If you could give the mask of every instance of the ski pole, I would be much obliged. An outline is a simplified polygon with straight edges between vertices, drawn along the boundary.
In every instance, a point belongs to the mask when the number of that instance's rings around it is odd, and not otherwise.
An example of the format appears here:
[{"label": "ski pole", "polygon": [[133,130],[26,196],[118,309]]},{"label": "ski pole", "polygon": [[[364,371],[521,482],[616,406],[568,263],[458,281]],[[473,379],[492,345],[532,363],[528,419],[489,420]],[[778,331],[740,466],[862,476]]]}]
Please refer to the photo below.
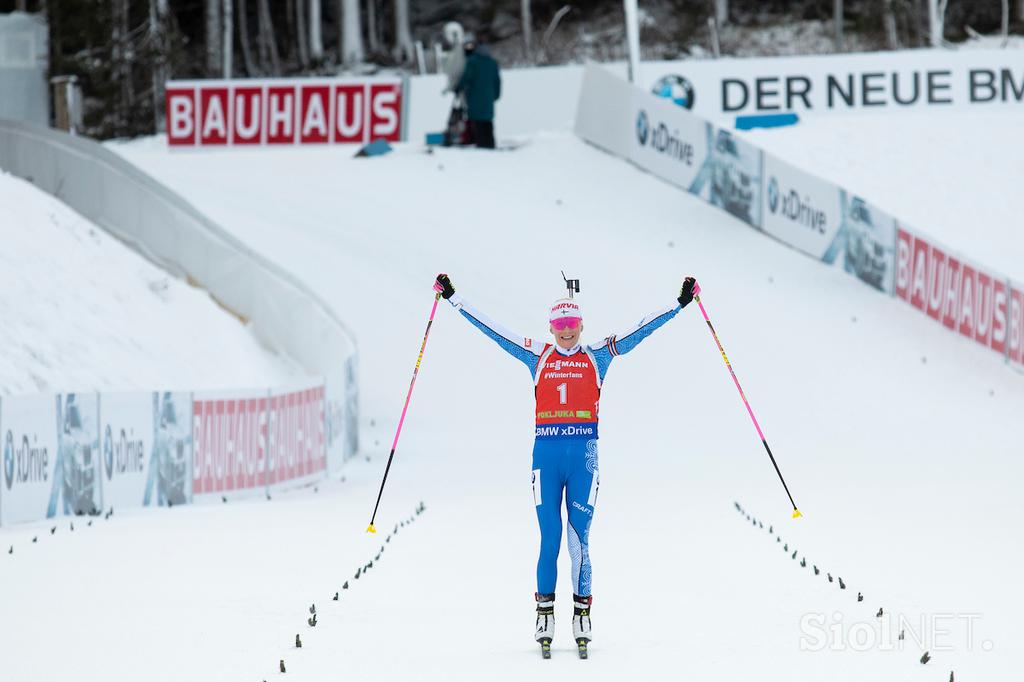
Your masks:
[{"label": "ski pole", "polygon": [[377,533],[374,524],[376,514],[378,510],[381,498],[395,452],[399,438],[409,405],[412,393],[423,356],[429,333],[441,295],[437,292],[430,314],[423,339],[414,370],[409,388],[393,442],[370,523],[367,529],[368,533]]},{"label": "ski pole", "polygon": [[700,289],[695,286],[694,299],[698,305],[731,376],[759,436],[765,448],[779,478],[793,507],[792,519],[803,516],[796,505],[769,446],[744,393],[716,332],[702,303],[699,295]]}]

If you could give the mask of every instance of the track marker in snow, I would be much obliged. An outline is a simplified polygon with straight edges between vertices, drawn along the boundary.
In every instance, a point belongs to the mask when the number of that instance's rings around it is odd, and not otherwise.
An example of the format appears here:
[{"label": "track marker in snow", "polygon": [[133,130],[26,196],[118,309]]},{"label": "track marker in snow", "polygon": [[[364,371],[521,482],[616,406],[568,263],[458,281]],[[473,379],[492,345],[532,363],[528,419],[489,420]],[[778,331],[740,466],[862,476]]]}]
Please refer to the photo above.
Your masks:
[{"label": "track marker in snow", "polygon": [[[847,586],[841,575],[834,578],[830,572],[826,572],[826,576],[829,583],[837,582],[841,590],[846,590]],[[918,661],[922,664],[927,664],[932,658],[929,651],[925,651]],[[880,606],[875,614],[875,618],[883,618],[885,614],[884,608]],[[856,597],[857,603],[862,603],[864,600],[863,592],[858,591]],[[746,513],[737,501],[734,506],[741,514],[746,516]],[[898,636],[898,641],[905,641],[905,630],[901,629]],[[813,565],[814,575],[819,575],[821,571],[817,565]],[[801,557],[800,566],[806,567],[806,557]],[[950,670],[950,682],[954,682],[954,671]],[[781,538],[776,535],[776,543],[781,542]],[[771,534],[773,530],[773,526],[769,526],[769,533]],[[796,558],[796,551],[793,552],[792,558]],[[788,542],[784,548],[788,553]]]}]

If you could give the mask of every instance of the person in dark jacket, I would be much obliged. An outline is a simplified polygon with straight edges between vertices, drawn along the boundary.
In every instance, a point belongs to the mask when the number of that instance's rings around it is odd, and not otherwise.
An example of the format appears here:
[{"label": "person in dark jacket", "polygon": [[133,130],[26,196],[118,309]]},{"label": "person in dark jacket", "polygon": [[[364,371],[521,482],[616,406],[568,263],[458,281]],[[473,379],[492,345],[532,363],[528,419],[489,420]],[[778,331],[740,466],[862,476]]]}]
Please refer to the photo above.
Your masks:
[{"label": "person in dark jacket", "polygon": [[472,142],[478,147],[491,149],[495,147],[493,123],[494,115],[494,102],[500,98],[501,84],[499,66],[485,46],[479,46],[468,40],[464,47],[466,58],[465,68],[456,90],[465,96],[469,129]]}]

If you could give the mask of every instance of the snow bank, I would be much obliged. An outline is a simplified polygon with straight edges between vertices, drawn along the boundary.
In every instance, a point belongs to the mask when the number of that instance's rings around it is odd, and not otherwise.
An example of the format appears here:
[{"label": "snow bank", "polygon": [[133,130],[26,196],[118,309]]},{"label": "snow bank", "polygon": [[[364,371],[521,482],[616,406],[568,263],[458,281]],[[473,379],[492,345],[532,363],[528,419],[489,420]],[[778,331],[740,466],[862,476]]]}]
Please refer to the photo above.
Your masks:
[{"label": "snow bank", "polygon": [[49,195],[8,174],[0,173],[0,240],[0,313],[5,321],[0,331],[0,389],[4,394],[121,389],[196,389],[279,385],[304,375],[298,365],[261,347],[242,323],[221,308],[205,293],[171,277]]},{"label": "snow bank", "polygon": [[[1024,388],[1001,360],[854,280],[767,238],[718,210],[565,134],[543,134],[515,153],[439,150],[431,156],[410,145],[378,159],[351,159],[349,148],[174,154],[148,143],[117,148],[259,250],[297,273],[345,315],[360,339],[365,461],[348,466],[345,481],[300,495],[112,520],[95,538],[66,534],[29,555],[29,530],[1,536],[17,548],[0,596],[6,605],[0,637],[22,655],[10,662],[11,680],[76,673],[79,679],[271,679],[283,657],[290,674],[305,679],[523,680],[542,673],[532,633],[537,530],[530,487],[533,389],[527,372],[448,308],[439,308],[376,525],[388,531],[422,499],[430,511],[413,529],[403,529],[368,575],[356,582],[354,570],[376,555],[384,540],[364,534],[431,303],[430,283],[438,270],[450,272],[460,292],[511,328],[543,339],[547,306],[563,291],[559,271],[582,278],[587,339],[598,339],[671,302],[685,272],[701,277],[706,305],[805,518],[791,523],[783,493],[697,309],[689,309],[612,367],[602,396],[601,493],[592,533],[596,634],[586,672],[589,680],[692,679],[917,680],[1002,679],[1013,674],[1024,594],[1017,572],[1024,550],[1015,522],[1022,514],[1019,414]],[[856,651],[850,629],[879,631],[878,607],[913,619],[980,613],[969,644],[962,619],[934,621],[949,634],[928,641],[934,663],[921,667],[918,644]],[[569,635],[567,565],[562,565],[553,675],[579,674]],[[43,656],[56,645],[34,613],[64,622],[80,609],[97,614],[97,627],[58,639],[63,657]],[[808,616],[839,624],[843,636],[802,652],[802,629]],[[783,535],[789,554],[735,512],[736,499]],[[116,652],[104,657],[104,632],[138,620]],[[69,562],[96,593],[78,597],[58,569]],[[314,601],[321,616],[316,629],[305,624]],[[826,580],[825,571],[844,578],[847,591]],[[106,570],[107,556],[117,556],[118,572]],[[139,601],[156,617],[138,618]]]}]

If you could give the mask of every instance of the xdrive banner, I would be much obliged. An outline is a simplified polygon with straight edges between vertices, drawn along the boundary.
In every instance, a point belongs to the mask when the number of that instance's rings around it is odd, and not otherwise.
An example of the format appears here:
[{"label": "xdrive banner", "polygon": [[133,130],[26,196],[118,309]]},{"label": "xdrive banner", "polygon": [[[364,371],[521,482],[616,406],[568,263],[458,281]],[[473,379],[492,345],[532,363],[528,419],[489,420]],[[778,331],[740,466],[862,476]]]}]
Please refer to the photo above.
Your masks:
[{"label": "xdrive banner", "polygon": [[170,506],[190,503],[192,498],[191,477],[192,451],[191,415],[192,403],[191,393],[156,392],[125,392],[100,395],[100,442],[103,500],[107,507]]},{"label": "xdrive banner", "polygon": [[[324,381],[315,380],[286,388],[196,392],[152,392],[86,393],[5,397],[0,402],[0,433],[2,437],[2,470],[0,474],[0,524],[36,521],[59,516],[97,514],[105,509],[189,504],[195,499],[262,493],[271,487],[297,486],[327,476],[327,414]],[[352,396],[352,386],[339,380],[341,402],[333,429],[339,463],[355,445],[348,421],[356,419],[356,411],[343,403]]]},{"label": "xdrive banner", "polygon": [[399,141],[402,130],[402,80],[395,78],[338,78],[327,79],[218,80],[170,81],[166,84],[166,121],[168,145],[178,147],[205,147],[353,143],[363,144],[375,140]]},{"label": "xdrive banner", "polygon": [[1024,107],[1024,52],[1017,50],[908,50],[893,52],[747,59],[739,58],[641,63],[639,85],[704,117],[731,125],[741,116],[813,115],[878,111],[889,113],[894,111],[1009,106]]},{"label": "xdrive banner", "polygon": [[103,508],[98,433],[99,420],[97,395],[89,393],[3,398],[2,405],[3,455],[3,482],[0,491],[0,521],[5,524],[49,518],[60,515],[89,513]]},{"label": "xdrive banner", "polygon": [[701,119],[686,108],[630,84],[599,67],[589,64],[585,71],[575,129],[578,136],[719,207],[783,243],[825,263],[838,265],[870,286],[905,301],[952,330],[1004,356],[1018,365],[1024,365],[1024,288],[987,269],[965,261],[921,235],[912,232],[887,213],[841,187],[768,154],[729,131]]}]

